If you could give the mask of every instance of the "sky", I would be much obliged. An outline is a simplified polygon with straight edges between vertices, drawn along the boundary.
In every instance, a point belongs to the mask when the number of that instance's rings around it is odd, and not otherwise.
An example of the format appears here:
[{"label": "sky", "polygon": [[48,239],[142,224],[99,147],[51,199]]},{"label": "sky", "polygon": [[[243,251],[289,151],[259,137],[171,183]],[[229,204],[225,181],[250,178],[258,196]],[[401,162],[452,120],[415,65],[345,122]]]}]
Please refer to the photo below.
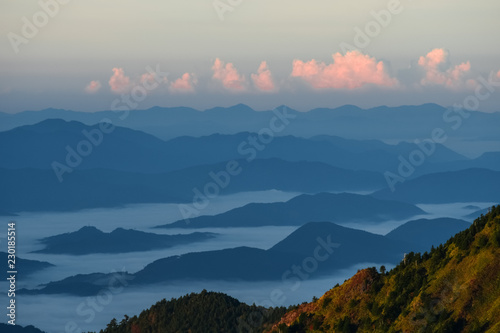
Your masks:
[{"label": "sky", "polygon": [[493,0],[357,0],[266,1],[262,0],[49,0],[30,1],[0,0],[0,111],[9,113],[53,107],[81,111],[110,110],[114,99],[126,96],[137,102],[137,108],[144,109],[154,106],[188,106],[200,109],[244,103],[257,110],[265,110],[284,104],[303,111],[319,107],[336,107],[351,103],[366,108],[384,105],[392,106],[437,103],[444,106],[463,105],[475,100],[474,108],[489,112],[500,110],[500,46],[498,42],[500,2]]}]

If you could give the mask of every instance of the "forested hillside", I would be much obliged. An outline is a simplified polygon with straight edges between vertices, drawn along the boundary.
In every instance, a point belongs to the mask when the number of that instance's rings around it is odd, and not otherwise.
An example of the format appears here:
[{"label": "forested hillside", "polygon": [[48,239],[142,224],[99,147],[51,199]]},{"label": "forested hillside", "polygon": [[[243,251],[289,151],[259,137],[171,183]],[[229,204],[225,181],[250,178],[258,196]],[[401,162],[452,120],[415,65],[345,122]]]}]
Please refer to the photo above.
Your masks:
[{"label": "forested hillside", "polygon": [[246,305],[231,297],[221,293],[209,292],[205,290],[198,294],[193,293],[180,298],[168,301],[164,299],[143,312],[138,316],[130,318],[126,316],[119,323],[115,320],[109,323],[102,333],[122,333],[129,332],[138,333],[155,332],[172,333],[183,332],[200,333],[215,332],[222,333],[253,332],[256,328],[260,331],[260,327],[270,328],[270,323],[276,322],[285,312],[286,308],[266,308]]},{"label": "forested hillside", "polygon": [[500,206],[496,206],[487,214],[477,219],[470,228],[456,235],[443,245],[433,249],[428,253],[409,253],[399,266],[387,273],[382,267],[378,273],[374,267],[362,270],[343,284],[335,287],[326,293],[317,301],[300,307],[286,314],[279,323],[275,324],[272,332],[440,332],[500,332]]}]

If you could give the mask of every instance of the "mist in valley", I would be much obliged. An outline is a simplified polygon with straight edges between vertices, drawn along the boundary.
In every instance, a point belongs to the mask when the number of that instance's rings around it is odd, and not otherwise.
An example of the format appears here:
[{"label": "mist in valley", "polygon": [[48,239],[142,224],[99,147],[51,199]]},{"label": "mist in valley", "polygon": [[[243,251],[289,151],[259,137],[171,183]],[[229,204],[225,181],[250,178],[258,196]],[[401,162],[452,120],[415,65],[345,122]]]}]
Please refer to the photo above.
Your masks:
[{"label": "mist in valley", "polygon": [[[188,253],[244,246],[268,249],[298,228],[292,226],[280,227],[270,226],[254,228],[163,229],[152,229],[152,227],[182,219],[177,204],[140,204],[118,208],[94,209],[72,212],[21,213],[15,218],[1,217],[2,221],[16,220],[18,230],[18,257],[49,262],[57,265],[24,278],[20,275],[17,288],[34,288],[43,283],[59,280],[72,275],[97,272],[108,273],[118,271],[136,272],[157,259]],[[203,290],[223,292],[243,302],[267,306],[288,306],[311,300],[313,296],[320,296],[335,285],[349,278],[359,269],[373,266],[378,267],[385,263],[364,263],[338,271],[331,276],[302,281],[295,285],[283,281],[261,282],[215,281],[178,281],[164,284],[138,287],[124,286],[119,293],[111,294],[105,290],[97,306],[93,308],[89,305],[92,298],[63,295],[40,295],[36,296],[18,295],[19,308],[18,317],[19,324],[31,324],[50,332],[65,331],[65,325],[78,326],[78,332],[102,329],[112,318],[121,319],[126,314],[132,317],[163,298],[168,299]],[[164,234],[188,233],[197,231],[218,233],[217,237],[209,240],[160,250],[114,254],[95,254],[79,256],[32,253],[43,246],[35,241],[48,236],[75,231],[84,226],[95,226],[106,233],[120,227]],[[214,198],[208,207],[200,213],[204,215],[214,215],[254,202],[275,202],[286,201],[300,194],[273,190],[269,191],[242,193]],[[429,214],[416,216],[411,219],[424,218],[451,217],[460,218],[474,211],[474,207],[485,208],[494,203],[475,202],[432,205],[417,205]],[[410,219],[388,221],[381,223],[348,223],[342,225],[384,235]],[[387,269],[394,266],[385,262]],[[6,296],[0,295],[1,302]],[[1,234],[3,242],[6,235]]]}]

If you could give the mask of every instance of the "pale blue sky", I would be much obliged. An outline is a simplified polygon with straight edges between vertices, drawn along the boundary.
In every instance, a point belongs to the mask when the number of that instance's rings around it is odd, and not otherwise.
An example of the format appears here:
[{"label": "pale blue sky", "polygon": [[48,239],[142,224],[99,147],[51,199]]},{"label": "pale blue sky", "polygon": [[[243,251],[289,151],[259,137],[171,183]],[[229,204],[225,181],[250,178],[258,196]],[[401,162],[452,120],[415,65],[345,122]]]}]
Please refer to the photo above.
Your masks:
[{"label": "pale blue sky", "polygon": [[[498,41],[500,1],[428,0],[413,1],[379,0],[313,0],[309,1],[219,0],[219,4],[236,4],[220,18],[212,0],[65,0],[63,5],[56,0],[28,1],[0,0],[0,111],[13,112],[51,107],[90,111],[108,109],[118,92],[113,92],[108,82],[113,74],[112,68],[121,68],[129,81],[121,92],[127,93],[140,82],[147,66],[160,68],[169,75],[138,107],[145,108],[155,105],[168,106],[185,105],[203,109],[218,105],[224,106],[243,102],[257,109],[265,109],[284,104],[303,110],[321,106],[333,107],[348,103],[367,107],[381,105],[417,104],[435,102],[444,105],[459,103],[477,87],[477,77],[492,78],[500,71],[500,45]],[[370,73],[361,75],[354,70],[347,76],[338,77],[345,67],[335,67],[332,55],[338,52],[344,57],[341,43],[355,44],[356,28],[363,30],[378,25],[379,31],[373,31],[368,44],[358,48],[358,57],[340,58],[356,65],[363,55],[368,57],[374,66],[382,61],[382,75],[395,84],[383,84]],[[262,61],[266,61],[273,87],[272,91],[262,91],[251,75],[256,73]],[[314,58],[322,72],[316,76],[292,75],[296,58],[309,66]],[[419,59],[435,49],[446,50],[446,55],[438,65],[430,69],[419,64]],[[398,9],[385,27],[376,21],[371,12],[379,12],[392,6]],[[500,86],[498,91],[481,103],[481,109],[500,112]],[[28,38],[23,35],[23,16],[33,23],[34,17],[40,20],[38,32]],[[192,88],[181,93],[171,85],[186,72]],[[235,90],[224,83],[235,71],[243,87]],[[43,13],[40,3],[57,3],[58,8],[52,17]],[[214,79],[213,64],[218,57],[222,62],[222,79]],[[85,90],[91,81],[98,81],[101,89]],[[344,80],[355,80],[354,89]],[[13,36],[21,37],[13,48]],[[461,72],[453,71],[461,64],[465,64]],[[225,66],[229,63],[233,64],[229,70]]]}]

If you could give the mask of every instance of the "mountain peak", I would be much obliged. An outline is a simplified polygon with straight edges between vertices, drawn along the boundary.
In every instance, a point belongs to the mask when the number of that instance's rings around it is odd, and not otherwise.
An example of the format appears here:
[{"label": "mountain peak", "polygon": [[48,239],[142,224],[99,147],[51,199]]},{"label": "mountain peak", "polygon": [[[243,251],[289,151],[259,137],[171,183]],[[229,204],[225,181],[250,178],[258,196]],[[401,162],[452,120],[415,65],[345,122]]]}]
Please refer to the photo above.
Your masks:
[{"label": "mountain peak", "polygon": [[94,226],[85,226],[81,228],[75,233],[91,233],[98,234],[96,233],[102,234],[103,232],[96,227]]},{"label": "mountain peak", "polygon": [[333,108],[324,107],[320,108],[316,108],[309,111],[309,113],[321,113],[323,112],[332,113],[353,112],[362,111],[364,110],[359,107],[354,105],[348,104],[339,107]]},{"label": "mountain peak", "polygon": [[205,110],[205,112],[221,112],[225,111],[236,112],[255,112],[255,110],[245,104],[240,103],[235,105],[227,107],[216,107],[209,109]]},{"label": "mountain peak", "polygon": [[42,134],[46,133],[63,132],[68,132],[72,131],[79,132],[88,126],[81,122],[74,120],[70,120],[70,121],[58,118],[49,118],[33,124],[29,125],[24,125],[10,130],[10,132],[14,132],[19,130]]}]

